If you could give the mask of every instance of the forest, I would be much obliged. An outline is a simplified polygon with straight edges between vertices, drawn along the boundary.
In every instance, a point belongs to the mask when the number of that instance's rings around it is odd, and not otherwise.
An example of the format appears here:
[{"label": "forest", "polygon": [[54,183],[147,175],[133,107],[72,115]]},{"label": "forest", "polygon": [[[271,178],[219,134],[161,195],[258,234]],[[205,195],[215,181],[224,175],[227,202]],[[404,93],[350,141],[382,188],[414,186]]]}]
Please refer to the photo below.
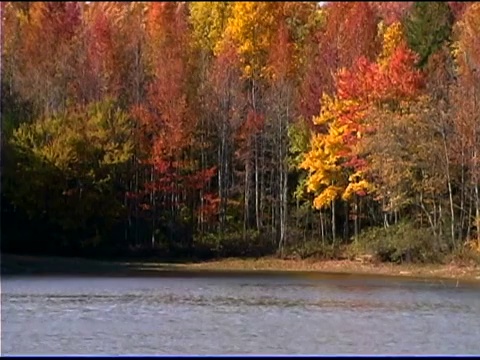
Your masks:
[{"label": "forest", "polygon": [[265,256],[335,259],[370,254],[381,261],[432,263],[453,259],[480,260],[480,2],[163,2],[1,2],[1,252],[86,256],[147,256],[199,258]]}]

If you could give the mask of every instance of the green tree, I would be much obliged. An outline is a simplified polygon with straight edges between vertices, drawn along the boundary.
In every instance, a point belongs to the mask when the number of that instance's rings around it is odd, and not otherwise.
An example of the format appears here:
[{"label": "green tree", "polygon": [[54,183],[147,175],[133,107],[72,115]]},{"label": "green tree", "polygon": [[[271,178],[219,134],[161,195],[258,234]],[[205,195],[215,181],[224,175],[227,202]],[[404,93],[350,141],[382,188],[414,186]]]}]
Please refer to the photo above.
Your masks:
[{"label": "green tree", "polygon": [[40,119],[32,123],[25,123],[15,130],[9,142],[14,153],[13,165],[5,175],[4,191],[9,200],[19,211],[23,211],[29,220],[42,222],[64,235],[70,235],[71,242],[79,238],[98,241],[101,235],[106,235],[117,218],[122,215],[122,191],[124,186],[119,177],[132,154],[133,149],[131,121],[110,99],[99,103],[92,104],[85,109],[71,110]]},{"label": "green tree", "polygon": [[445,41],[449,41],[452,29],[454,18],[449,5],[445,2],[415,2],[409,14],[404,21],[404,25],[407,42],[410,48],[416,52],[419,56],[418,66],[422,67],[426,65],[430,56],[442,47]]}]

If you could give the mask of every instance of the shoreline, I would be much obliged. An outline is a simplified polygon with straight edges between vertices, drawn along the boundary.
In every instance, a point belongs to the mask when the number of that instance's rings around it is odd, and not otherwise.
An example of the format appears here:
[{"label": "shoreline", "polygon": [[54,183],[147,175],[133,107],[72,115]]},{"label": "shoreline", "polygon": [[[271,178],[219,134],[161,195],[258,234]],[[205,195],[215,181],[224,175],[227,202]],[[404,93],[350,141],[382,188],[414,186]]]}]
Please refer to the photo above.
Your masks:
[{"label": "shoreline", "polygon": [[222,274],[226,275],[235,273],[240,275],[269,274],[280,274],[311,273],[329,275],[375,276],[416,279],[446,280],[467,282],[480,284],[480,267],[451,264],[446,265],[434,264],[414,264],[364,263],[348,260],[285,260],[271,257],[242,259],[234,258],[196,262],[173,263],[162,261],[107,261],[77,258],[37,256],[6,254],[1,254],[1,276],[10,275],[81,275],[104,276],[138,276],[170,274]]}]

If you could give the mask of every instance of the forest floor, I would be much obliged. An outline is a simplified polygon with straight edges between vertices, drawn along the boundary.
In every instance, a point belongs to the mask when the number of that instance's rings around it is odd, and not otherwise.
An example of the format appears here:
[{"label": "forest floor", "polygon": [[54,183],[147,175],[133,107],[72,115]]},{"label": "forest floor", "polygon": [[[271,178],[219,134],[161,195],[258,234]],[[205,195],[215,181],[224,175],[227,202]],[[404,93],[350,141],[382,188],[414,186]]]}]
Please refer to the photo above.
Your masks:
[{"label": "forest floor", "polygon": [[154,261],[136,261],[132,262],[108,261],[102,261],[78,258],[29,256],[25,255],[1,254],[1,275],[80,275],[103,276],[153,276],[168,272],[182,274],[216,273],[220,274],[230,272],[245,274],[266,273],[303,272],[311,272],[321,274],[336,274],[374,276],[393,276],[398,277],[440,279],[480,283],[480,267],[471,265],[448,264],[444,265],[436,264],[402,264],[374,263],[346,260],[286,260],[270,257],[244,259],[230,258],[211,261],[174,263]]}]

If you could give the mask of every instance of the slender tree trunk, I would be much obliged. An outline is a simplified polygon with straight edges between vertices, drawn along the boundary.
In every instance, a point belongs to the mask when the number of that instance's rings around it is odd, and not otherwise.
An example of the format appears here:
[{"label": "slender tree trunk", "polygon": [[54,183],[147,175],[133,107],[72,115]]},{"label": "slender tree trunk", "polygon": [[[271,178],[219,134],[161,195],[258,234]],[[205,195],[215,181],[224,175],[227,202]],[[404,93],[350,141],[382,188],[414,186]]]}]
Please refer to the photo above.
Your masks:
[{"label": "slender tree trunk", "polygon": [[477,239],[479,239],[480,237],[480,203],[479,186],[478,175],[477,175],[479,170],[478,168],[477,149],[474,150],[473,159],[473,175],[474,173],[473,180],[474,201],[475,205],[475,218],[474,223],[475,223]]},{"label": "slender tree trunk", "polygon": [[355,195],[354,204],[354,211],[355,215],[354,224],[354,241],[356,245],[358,242],[358,197],[359,196]]},{"label": "slender tree trunk", "polygon": [[[244,207],[244,241],[246,238],[246,232],[248,228],[249,218],[249,214],[250,192],[250,180],[249,182],[250,174],[250,157],[248,154],[245,167],[245,174],[244,195],[245,202]],[[250,146],[250,141],[249,144]]]},{"label": "slender tree trunk", "polygon": [[477,239],[480,239],[480,201],[479,190],[479,186],[478,181],[475,185],[475,211],[476,217],[475,219],[476,225]]},{"label": "slender tree trunk", "polygon": [[480,206],[479,183],[479,177],[480,171],[478,157],[479,142],[480,142],[477,125],[478,126],[479,117],[477,109],[477,90],[476,83],[473,83],[474,107],[473,112],[474,116],[473,137],[474,141],[473,168],[474,180],[475,202],[475,214],[476,234],[477,240],[480,239]]},{"label": "slender tree trunk", "polygon": [[218,162],[219,166],[218,177],[218,181],[220,201],[220,206],[219,213],[220,211],[219,227],[219,231],[221,237],[224,231],[225,209],[224,188],[225,164],[224,153],[225,141],[224,130],[225,126],[224,119],[222,119],[221,143],[218,149]]},{"label": "slender tree trunk", "polygon": [[139,229],[138,225],[139,221],[139,205],[138,201],[139,187],[139,172],[137,155],[135,153],[135,195],[136,193],[135,200],[135,246],[137,246],[138,245]]},{"label": "slender tree trunk", "polygon": [[258,145],[257,134],[255,137],[255,156],[254,160],[255,168],[255,213],[256,225],[257,231],[261,229],[260,213],[259,204],[259,176],[258,155]]},{"label": "slender tree trunk", "polygon": [[473,187],[471,190],[470,188],[469,205],[467,221],[467,239],[471,239],[471,231],[472,227],[471,224],[473,205],[473,191],[474,193]]},{"label": "slender tree trunk", "polygon": [[331,211],[332,209],[332,225],[331,223],[332,231],[332,241],[334,246],[335,246],[336,236],[336,228],[335,221],[336,223],[335,212],[335,202],[336,201],[332,200]]},{"label": "slender tree trunk", "polygon": [[443,129],[442,133],[444,149],[445,161],[445,168],[447,179],[449,198],[450,207],[451,223],[450,229],[451,233],[451,242],[454,249],[456,247],[455,234],[455,218],[454,207],[452,187],[452,183],[450,173],[450,163],[448,153],[446,137],[445,130]]},{"label": "slender tree trunk", "polygon": [[348,240],[350,235],[349,223],[350,213],[350,208],[349,203],[345,201],[344,204],[345,217],[344,226],[343,236],[344,240]]},{"label": "slender tree trunk", "polygon": [[[152,225],[151,240],[151,244],[152,250],[155,246],[155,225],[156,209],[154,191],[153,187],[152,185],[150,196],[152,219]],[[155,180],[154,175],[154,169],[152,165],[151,174],[151,179],[150,179],[153,186]]]},{"label": "slender tree trunk", "polygon": [[280,244],[284,245],[286,237],[287,225],[287,196],[288,192],[287,185],[287,170],[285,165],[283,148],[283,144],[281,144],[280,149],[281,149],[280,158],[281,162],[280,173],[280,182],[281,186],[280,197]]},{"label": "slender tree trunk", "polygon": [[275,206],[271,206],[271,219],[272,217],[271,224],[271,232],[272,244],[276,245],[276,239],[274,235],[275,233],[276,224],[275,221],[276,214],[275,213]]},{"label": "slender tree trunk", "polygon": [[385,199],[386,198],[382,197],[382,205],[383,219],[384,229],[387,229],[389,226],[388,218],[388,214],[386,210],[385,212]]},{"label": "slender tree trunk", "polygon": [[465,154],[463,142],[462,140],[461,159],[461,182],[460,191],[461,189],[460,198],[460,218],[459,239],[463,239],[464,230],[465,214],[465,190],[466,192],[465,185]]},{"label": "slender tree trunk", "polygon": [[439,200],[439,203],[438,208],[439,208],[438,212],[438,216],[439,232],[440,240],[443,236],[443,229],[442,222],[443,224],[442,217],[443,219],[442,211],[441,200]]},{"label": "slender tree trunk", "polygon": [[322,245],[322,249],[325,249],[325,230],[324,226],[323,211],[320,211],[320,219],[321,235]]},{"label": "slender tree trunk", "polygon": [[128,232],[130,220],[130,212],[128,204],[127,194],[125,192],[124,197],[124,205],[127,212],[127,220],[124,224],[124,238],[125,244],[128,244]]},{"label": "slender tree trunk", "polygon": [[427,210],[423,201],[423,195],[421,191],[420,195],[419,204],[421,208],[424,212],[428,220],[431,227],[432,232],[435,237],[436,238],[437,238],[437,234],[435,225],[435,221]]}]

